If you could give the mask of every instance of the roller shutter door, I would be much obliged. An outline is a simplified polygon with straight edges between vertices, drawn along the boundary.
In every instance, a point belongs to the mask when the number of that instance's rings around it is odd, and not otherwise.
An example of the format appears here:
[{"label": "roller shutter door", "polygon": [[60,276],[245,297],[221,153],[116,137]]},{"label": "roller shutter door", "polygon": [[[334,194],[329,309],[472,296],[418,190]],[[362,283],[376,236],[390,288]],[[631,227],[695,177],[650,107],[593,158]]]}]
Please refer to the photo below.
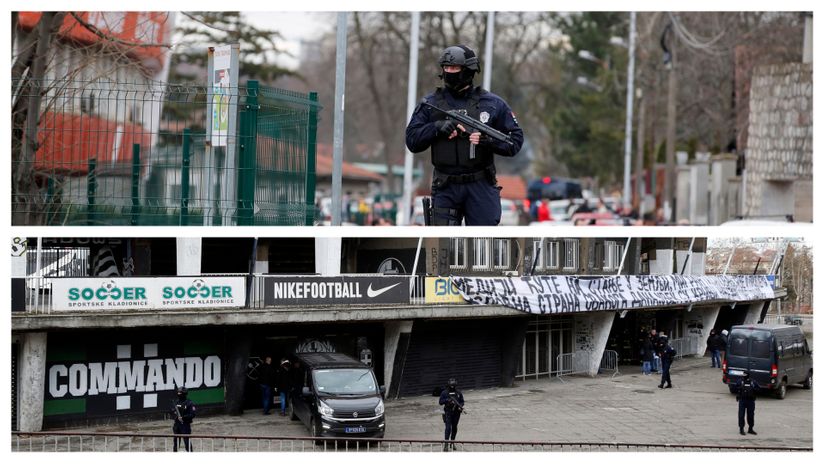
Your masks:
[{"label": "roller shutter door", "polygon": [[502,337],[495,321],[416,321],[413,326],[408,353],[404,364],[400,387],[401,396],[431,394],[435,388],[445,385],[450,376],[459,380],[459,389],[470,389],[496,387],[501,385],[502,358]]}]

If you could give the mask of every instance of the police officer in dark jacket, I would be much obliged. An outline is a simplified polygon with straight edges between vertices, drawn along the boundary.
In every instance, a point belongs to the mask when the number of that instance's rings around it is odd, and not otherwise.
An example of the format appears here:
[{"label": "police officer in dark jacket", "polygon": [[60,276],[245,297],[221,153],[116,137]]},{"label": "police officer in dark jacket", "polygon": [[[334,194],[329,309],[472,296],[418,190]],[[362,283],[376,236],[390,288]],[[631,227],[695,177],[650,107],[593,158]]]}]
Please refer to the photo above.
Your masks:
[{"label": "police officer in dark jacket", "polygon": [[707,341],[707,349],[710,351],[712,363],[712,367],[721,368],[720,352],[723,348],[723,341],[721,336],[713,329],[712,329]]},{"label": "police officer in dark jacket", "polygon": [[[196,413],[196,409],[194,403],[187,398],[188,390],[183,387],[179,387],[176,391],[177,399],[170,408],[171,417],[174,419],[173,429],[173,433],[177,435],[190,435],[192,432],[191,425]],[[173,441],[173,451],[177,453],[178,449],[179,440],[183,440],[185,450],[188,452],[192,451],[188,437],[175,437]]]},{"label": "police officer in dark jacket", "polygon": [[[444,406],[443,420],[445,424],[444,441],[450,440],[454,441],[457,434],[457,427],[464,405],[464,401],[463,394],[457,388],[457,382],[455,378],[450,378],[446,387],[440,395],[439,404]],[[449,452],[448,444],[445,442],[443,450]],[[456,449],[454,444],[450,444],[453,450]]]},{"label": "police officer in dark jacket", "polygon": [[513,143],[495,141],[477,132],[471,134],[469,129],[447,118],[445,114],[420,104],[416,108],[406,129],[406,146],[415,154],[431,148],[431,159],[434,167],[432,189],[433,225],[461,225],[463,219],[467,225],[498,225],[501,215],[500,191],[495,178],[494,155],[512,157],[518,153],[523,143],[523,133],[511,109],[502,98],[473,84],[473,76],[480,71],[479,61],[474,51],[465,45],[446,47],[439,60],[444,87],[426,96],[423,101],[444,110],[463,110],[469,116],[509,136]]},{"label": "police officer in dark jacket", "polygon": [[659,338],[658,347],[662,368],[662,374],[660,383],[657,387],[661,388],[672,388],[670,372],[671,365],[676,353],[674,349],[669,345],[667,336],[663,334]]},{"label": "police officer in dark jacket", "polygon": [[737,398],[739,406],[738,413],[738,423],[741,436],[746,434],[744,429],[746,413],[747,413],[748,434],[756,435],[754,428],[755,400],[755,396],[758,386],[755,382],[751,380],[749,372],[745,371],[744,375],[737,383]]}]

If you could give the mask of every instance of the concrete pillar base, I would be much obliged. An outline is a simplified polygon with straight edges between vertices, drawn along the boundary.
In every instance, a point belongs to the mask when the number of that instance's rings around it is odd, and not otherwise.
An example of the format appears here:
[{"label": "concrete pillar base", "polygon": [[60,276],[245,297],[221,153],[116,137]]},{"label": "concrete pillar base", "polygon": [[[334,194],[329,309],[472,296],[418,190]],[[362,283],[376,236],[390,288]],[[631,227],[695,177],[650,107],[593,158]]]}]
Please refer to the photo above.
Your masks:
[{"label": "concrete pillar base", "polygon": [[35,432],[42,431],[44,412],[44,396],[46,376],[47,332],[38,332],[36,333],[25,333],[20,336],[19,367],[19,388],[18,427],[20,432]]},{"label": "concrete pillar base", "polygon": [[[384,349],[384,384],[387,398],[394,397],[399,383],[401,374],[400,367],[403,366],[403,361],[406,356],[406,351],[414,321],[389,321],[384,324],[385,328]],[[398,370],[395,369],[396,365],[400,366]]]}]

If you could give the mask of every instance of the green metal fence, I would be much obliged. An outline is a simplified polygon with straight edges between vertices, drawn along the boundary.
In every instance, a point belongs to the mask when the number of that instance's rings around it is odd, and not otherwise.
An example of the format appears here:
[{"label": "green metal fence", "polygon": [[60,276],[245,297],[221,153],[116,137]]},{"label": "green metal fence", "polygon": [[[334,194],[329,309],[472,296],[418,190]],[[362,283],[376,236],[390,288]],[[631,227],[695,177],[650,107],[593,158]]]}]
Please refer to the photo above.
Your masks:
[{"label": "green metal fence", "polygon": [[[320,108],[316,93],[305,94],[260,86],[254,80],[221,96],[214,95],[207,86],[157,83],[122,83],[100,80],[85,82],[60,80],[36,82],[28,81],[13,82],[12,149],[12,224],[22,225],[312,225],[315,218],[315,161],[317,124]],[[27,105],[13,103],[32,99],[39,94],[41,100],[36,120],[23,114]],[[235,114],[238,119],[232,134],[219,124]]]}]

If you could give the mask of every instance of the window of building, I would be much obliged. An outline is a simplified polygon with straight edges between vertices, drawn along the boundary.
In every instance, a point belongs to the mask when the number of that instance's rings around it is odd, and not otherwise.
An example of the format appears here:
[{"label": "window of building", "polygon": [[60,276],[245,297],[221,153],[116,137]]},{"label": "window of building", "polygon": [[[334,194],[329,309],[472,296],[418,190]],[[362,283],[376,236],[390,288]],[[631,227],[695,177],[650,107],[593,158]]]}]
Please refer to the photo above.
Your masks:
[{"label": "window of building", "polygon": [[490,239],[486,238],[475,238],[473,241],[473,269],[490,269],[490,250],[491,246]]},{"label": "window of building", "polygon": [[[537,269],[557,269],[559,266],[559,251],[560,243],[557,241],[545,241],[544,251],[538,259],[536,266]],[[536,254],[539,253],[540,241],[535,241],[533,244],[533,258],[535,259]]]},{"label": "window of building", "polygon": [[498,239],[493,239],[492,247],[493,263],[494,268],[499,269],[510,269],[510,239]]},{"label": "window of building", "polygon": [[617,271],[621,261],[624,250],[624,244],[616,241],[604,241],[604,260],[603,271]]},{"label": "window of building", "polygon": [[466,248],[466,238],[450,238],[450,247],[449,256],[451,269],[463,269],[467,267]]},{"label": "window of building", "polygon": [[564,239],[564,263],[563,270],[577,270],[579,267],[579,239]]}]

